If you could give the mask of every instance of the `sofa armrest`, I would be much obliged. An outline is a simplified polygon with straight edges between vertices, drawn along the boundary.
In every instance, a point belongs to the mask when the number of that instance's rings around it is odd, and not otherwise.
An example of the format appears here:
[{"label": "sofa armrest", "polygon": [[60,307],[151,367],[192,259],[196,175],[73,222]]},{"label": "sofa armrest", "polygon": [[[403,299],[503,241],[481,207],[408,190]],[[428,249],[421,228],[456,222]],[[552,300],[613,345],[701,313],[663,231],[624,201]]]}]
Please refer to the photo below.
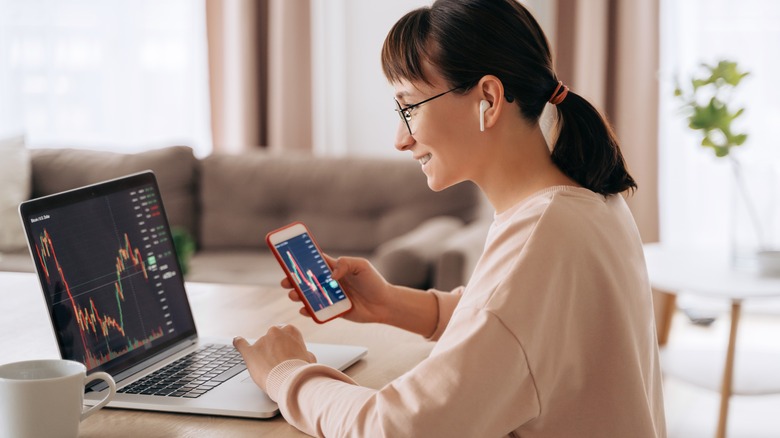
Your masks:
[{"label": "sofa armrest", "polygon": [[444,248],[444,244],[448,238],[463,228],[463,222],[458,218],[447,216],[436,216],[425,221],[409,232],[380,244],[372,257],[372,261],[380,273],[392,284],[421,288],[429,288],[432,284],[432,277],[434,265]]},{"label": "sofa armrest", "polygon": [[485,219],[473,222],[462,228],[456,233],[450,236],[443,244],[442,250],[434,265],[434,278],[433,287],[443,291],[448,291],[467,283],[483,251],[488,231],[492,220]]}]

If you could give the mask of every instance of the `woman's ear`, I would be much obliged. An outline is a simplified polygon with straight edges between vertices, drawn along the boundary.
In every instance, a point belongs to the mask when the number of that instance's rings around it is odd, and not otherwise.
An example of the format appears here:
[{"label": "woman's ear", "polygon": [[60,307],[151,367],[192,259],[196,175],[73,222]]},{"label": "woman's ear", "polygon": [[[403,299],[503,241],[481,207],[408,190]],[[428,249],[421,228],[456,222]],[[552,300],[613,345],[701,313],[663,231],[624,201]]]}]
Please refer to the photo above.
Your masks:
[{"label": "woman's ear", "polygon": [[480,131],[484,132],[485,130],[490,128],[495,125],[502,112],[503,104],[504,91],[502,82],[496,76],[490,75],[486,75],[481,78],[476,88],[479,90],[480,96],[479,111]]}]

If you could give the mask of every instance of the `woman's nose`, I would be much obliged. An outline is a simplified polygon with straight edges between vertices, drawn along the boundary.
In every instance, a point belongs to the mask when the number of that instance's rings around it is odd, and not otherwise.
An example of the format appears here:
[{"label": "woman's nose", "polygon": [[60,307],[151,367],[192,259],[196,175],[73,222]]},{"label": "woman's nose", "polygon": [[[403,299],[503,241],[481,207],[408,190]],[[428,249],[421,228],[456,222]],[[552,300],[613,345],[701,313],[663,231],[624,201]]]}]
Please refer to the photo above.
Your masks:
[{"label": "woman's nose", "polygon": [[404,151],[409,149],[415,142],[414,137],[410,134],[408,129],[405,123],[399,122],[397,130],[394,144],[396,149],[400,151]]}]

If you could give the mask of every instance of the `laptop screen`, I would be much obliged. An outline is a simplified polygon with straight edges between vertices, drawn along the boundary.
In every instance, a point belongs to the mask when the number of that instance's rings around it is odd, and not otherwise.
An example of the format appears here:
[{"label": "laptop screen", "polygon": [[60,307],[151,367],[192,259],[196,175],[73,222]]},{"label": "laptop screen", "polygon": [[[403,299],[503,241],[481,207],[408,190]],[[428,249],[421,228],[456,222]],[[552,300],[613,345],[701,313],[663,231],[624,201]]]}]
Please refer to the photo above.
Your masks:
[{"label": "laptop screen", "polygon": [[196,332],[170,230],[154,175],[150,171],[26,202],[19,207],[31,251],[40,280],[62,357],[84,363],[89,371],[101,370],[116,374],[179,341],[194,336]]}]

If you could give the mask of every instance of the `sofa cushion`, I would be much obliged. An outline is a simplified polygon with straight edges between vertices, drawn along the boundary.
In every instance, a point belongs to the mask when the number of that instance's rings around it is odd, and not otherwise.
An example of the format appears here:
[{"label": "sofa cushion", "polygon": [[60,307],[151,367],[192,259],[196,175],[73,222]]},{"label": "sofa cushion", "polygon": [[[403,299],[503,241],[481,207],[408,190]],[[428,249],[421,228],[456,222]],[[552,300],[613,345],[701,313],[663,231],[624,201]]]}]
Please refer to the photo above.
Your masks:
[{"label": "sofa cushion", "polygon": [[75,149],[32,149],[32,162],[33,196],[38,197],[150,169],[156,174],[167,216],[172,226],[180,226],[195,234],[196,228],[196,207],[197,161],[189,147],[181,146],[174,146],[133,154],[124,154],[111,152]]},{"label": "sofa cushion", "polygon": [[344,157],[281,156],[259,152],[238,156],[214,154],[201,161],[201,229],[199,240],[203,248],[265,248],[264,237],[267,232],[296,220],[306,223],[324,251],[351,253],[372,252],[382,243],[408,232],[430,217],[452,215],[468,223],[477,215],[480,198],[474,185],[461,184],[438,193],[430,190],[418,163],[410,160]]},{"label": "sofa cushion", "polygon": [[7,139],[0,139],[0,185],[0,252],[24,251],[27,246],[23,228],[18,213],[18,204],[29,198],[31,190],[29,152],[25,147],[23,135]]},{"label": "sofa cushion", "polygon": [[431,281],[434,276],[432,272],[444,245],[447,240],[464,228],[461,220],[451,216],[437,216],[423,222],[412,231],[383,243],[377,248],[374,259],[374,265],[390,283],[426,289],[435,286]]}]

